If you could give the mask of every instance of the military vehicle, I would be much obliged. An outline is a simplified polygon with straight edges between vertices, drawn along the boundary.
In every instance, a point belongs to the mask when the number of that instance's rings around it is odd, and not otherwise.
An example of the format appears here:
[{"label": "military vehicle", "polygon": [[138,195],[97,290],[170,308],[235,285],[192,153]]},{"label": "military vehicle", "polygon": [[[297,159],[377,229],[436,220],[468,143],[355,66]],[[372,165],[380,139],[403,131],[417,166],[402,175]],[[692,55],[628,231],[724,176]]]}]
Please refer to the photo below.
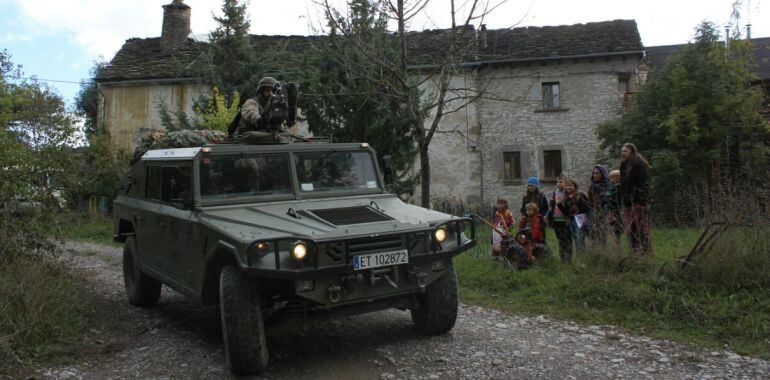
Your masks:
[{"label": "military vehicle", "polygon": [[405,203],[386,191],[387,165],[379,168],[374,150],[366,143],[318,143],[296,142],[287,144],[209,144],[201,147],[149,150],[133,166],[124,189],[114,201],[116,240],[124,243],[123,270],[128,300],[132,305],[146,307],[158,302],[163,284],[206,305],[219,304],[226,357],[233,374],[254,374],[265,369],[269,360],[266,337],[307,330],[318,322],[330,318],[364,313],[390,308],[409,310],[416,330],[427,335],[444,334],[453,328],[457,314],[457,287],[452,258],[475,245],[475,227],[471,219],[455,217]]}]

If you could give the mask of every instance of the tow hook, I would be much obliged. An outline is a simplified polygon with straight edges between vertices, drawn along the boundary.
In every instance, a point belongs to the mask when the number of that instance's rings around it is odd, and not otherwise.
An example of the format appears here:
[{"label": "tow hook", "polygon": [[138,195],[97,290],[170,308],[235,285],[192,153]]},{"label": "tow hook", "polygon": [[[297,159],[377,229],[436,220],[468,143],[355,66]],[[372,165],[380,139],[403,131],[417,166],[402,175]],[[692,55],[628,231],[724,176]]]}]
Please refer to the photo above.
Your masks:
[{"label": "tow hook", "polygon": [[340,299],[340,297],[341,287],[337,285],[333,285],[328,288],[329,298],[329,300],[333,303],[337,303]]},{"label": "tow hook", "polygon": [[[372,270],[370,276],[370,282],[372,286],[381,280],[385,280],[388,284],[394,288],[398,289],[398,270],[391,268],[385,268],[387,269]],[[391,278],[391,274],[394,276]]]},{"label": "tow hook", "polygon": [[415,280],[419,288],[421,293],[424,293],[426,287],[426,283],[427,273],[419,271],[413,271],[415,272],[410,272],[410,279]]}]

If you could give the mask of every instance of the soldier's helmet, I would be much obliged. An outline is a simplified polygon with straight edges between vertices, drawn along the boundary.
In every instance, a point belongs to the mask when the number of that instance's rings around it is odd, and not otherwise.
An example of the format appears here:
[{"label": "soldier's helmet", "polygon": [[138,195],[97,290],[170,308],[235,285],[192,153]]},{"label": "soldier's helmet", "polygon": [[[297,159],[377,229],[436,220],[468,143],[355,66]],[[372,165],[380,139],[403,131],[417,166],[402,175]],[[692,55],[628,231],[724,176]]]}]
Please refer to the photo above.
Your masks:
[{"label": "soldier's helmet", "polygon": [[272,89],[274,89],[277,83],[278,83],[276,79],[272,77],[263,77],[259,82],[257,92],[261,94],[262,89],[265,87],[269,87]]}]

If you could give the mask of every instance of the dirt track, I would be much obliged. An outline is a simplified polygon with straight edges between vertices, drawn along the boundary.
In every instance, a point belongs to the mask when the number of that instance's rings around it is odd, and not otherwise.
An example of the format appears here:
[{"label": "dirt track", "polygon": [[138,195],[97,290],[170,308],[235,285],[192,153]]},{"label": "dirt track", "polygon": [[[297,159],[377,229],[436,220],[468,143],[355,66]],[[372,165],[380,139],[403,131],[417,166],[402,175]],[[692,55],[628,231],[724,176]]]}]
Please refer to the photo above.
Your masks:
[{"label": "dirt track", "polygon": [[[505,315],[496,310],[463,305],[455,329],[447,336],[424,338],[412,332],[409,314],[398,311],[386,311],[337,320],[306,334],[269,339],[271,362],[264,378],[364,379],[513,378],[648,378],[653,379],[716,378],[767,378],[770,374],[770,362],[723,351],[693,351],[675,343],[628,335],[609,326],[580,326],[567,322],[553,321],[543,316],[532,318]],[[91,339],[97,345],[78,354],[76,363],[65,367],[38,369],[31,377],[68,379],[81,378],[231,378],[225,365],[217,308],[204,308],[165,288],[160,303],[151,309],[133,308],[125,301],[120,263],[121,249],[97,244],[73,243],[68,245],[72,265],[84,274],[96,294],[101,324],[91,331]]]}]

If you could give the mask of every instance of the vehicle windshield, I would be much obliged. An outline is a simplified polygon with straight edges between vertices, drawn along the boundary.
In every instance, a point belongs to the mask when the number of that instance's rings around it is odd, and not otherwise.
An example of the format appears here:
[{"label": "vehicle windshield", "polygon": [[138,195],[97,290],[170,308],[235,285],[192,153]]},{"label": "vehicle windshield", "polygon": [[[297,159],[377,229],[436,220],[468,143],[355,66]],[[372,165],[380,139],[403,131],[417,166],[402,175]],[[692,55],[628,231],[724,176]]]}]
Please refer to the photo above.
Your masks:
[{"label": "vehicle windshield", "polygon": [[212,199],[238,197],[279,195],[292,193],[291,177],[289,159],[289,155],[284,153],[277,154],[254,154],[218,155],[206,156],[202,158],[200,170],[201,186],[201,195],[203,199]]},{"label": "vehicle windshield", "polygon": [[295,153],[296,168],[300,191],[304,193],[331,191],[368,190],[380,188],[371,153],[364,151],[329,151],[321,152]]}]

